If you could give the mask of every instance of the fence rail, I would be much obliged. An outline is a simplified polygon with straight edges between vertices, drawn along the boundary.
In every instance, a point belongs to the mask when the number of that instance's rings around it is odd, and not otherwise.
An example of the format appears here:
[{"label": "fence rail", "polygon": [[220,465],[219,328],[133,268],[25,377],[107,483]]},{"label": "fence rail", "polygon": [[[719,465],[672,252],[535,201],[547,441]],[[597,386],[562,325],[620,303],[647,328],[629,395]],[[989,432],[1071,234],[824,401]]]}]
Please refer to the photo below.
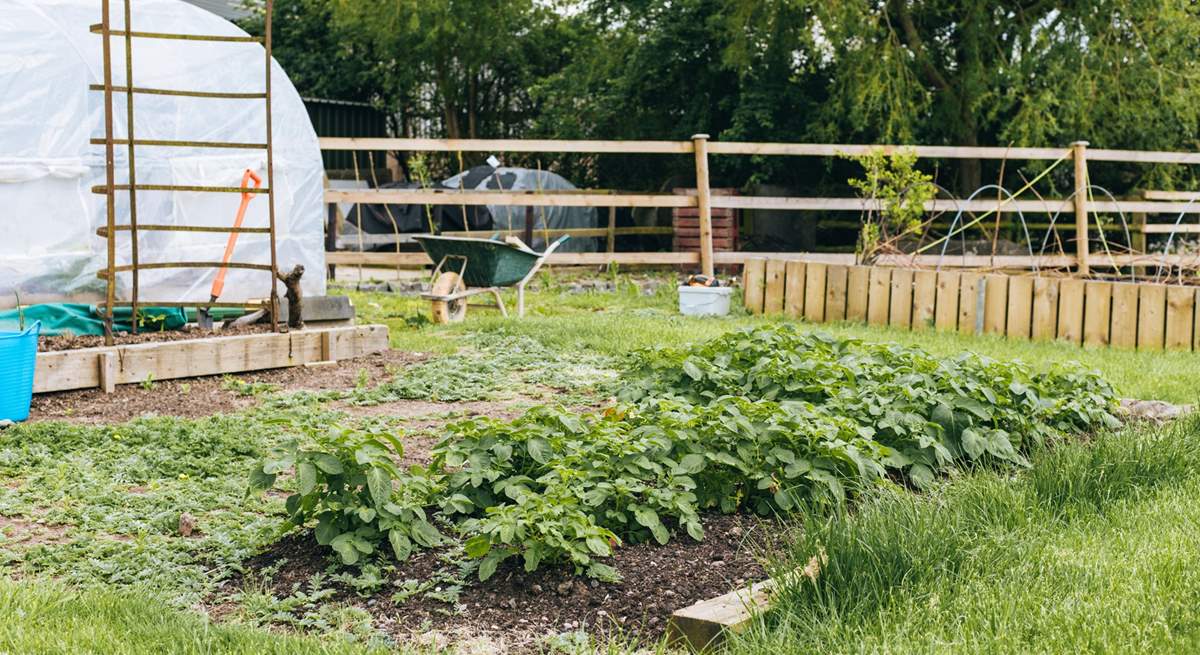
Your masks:
[{"label": "fence rail", "polygon": [[[1070,214],[1075,219],[1060,226],[1081,235],[1102,229],[1089,219],[1092,213],[1123,214],[1133,219],[1127,226],[1131,234],[1200,233],[1200,225],[1147,224],[1144,216],[1200,214],[1200,194],[1185,192],[1148,192],[1137,200],[1094,200],[1089,197],[1088,161],[1200,165],[1200,153],[1090,149],[1084,141],[1060,148],[1031,148],[710,142],[705,134],[683,141],[420,139],[394,138],[321,138],[320,145],[324,151],[545,152],[568,153],[693,155],[698,189],[690,194],[621,193],[610,191],[500,191],[413,189],[325,190],[326,203],[416,204],[456,206],[504,205],[527,206],[686,208],[699,210],[700,253],[589,253],[587,257],[563,254],[552,256],[549,262],[696,264],[711,276],[714,264],[741,263],[758,253],[713,253],[711,209],[746,209],[808,211],[879,211],[882,202],[859,198],[777,197],[734,196],[711,193],[707,166],[712,155],[826,157],[864,154],[880,148],[890,153],[904,148],[923,158],[1066,161],[1074,163],[1075,192],[1070,199],[934,199],[925,204],[929,212],[982,212],[1036,214]],[[1075,253],[1071,257],[1007,258],[1011,266],[1040,266],[1042,261],[1053,261],[1055,266],[1072,266],[1085,276],[1092,267],[1107,268],[1136,265],[1192,265],[1198,258],[1186,256],[1111,255],[1089,252],[1089,238],[1074,239]],[[330,262],[387,265],[415,265],[424,256],[418,253],[330,253]],[[1000,258],[919,257],[902,259],[916,266],[960,266],[953,261],[974,261],[993,268]],[[596,229],[609,237],[610,248],[614,235],[631,234],[628,228],[614,228],[610,214],[610,229]]]}]

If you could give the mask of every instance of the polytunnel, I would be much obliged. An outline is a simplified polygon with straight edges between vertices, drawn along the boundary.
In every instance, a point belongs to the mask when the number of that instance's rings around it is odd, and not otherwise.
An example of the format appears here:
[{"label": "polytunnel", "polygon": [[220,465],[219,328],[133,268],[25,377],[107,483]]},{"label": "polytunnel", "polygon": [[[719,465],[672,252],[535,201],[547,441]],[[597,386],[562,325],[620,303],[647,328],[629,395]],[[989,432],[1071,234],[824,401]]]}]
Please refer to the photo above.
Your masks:
[{"label": "polytunnel", "polygon": [[[103,82],[102,37],[88,29],[102,19],[100,0],[0,0],[0,210],[4,227],[0,244],[0,307],[20,303],[101,300],[106,285],[97,275],[107,264],[107,243],[96,231],[106,223],[105,195],[93,193],[93,186],[105,184],[105,147],[90,142],[104,136],[104,93],[88,87]],[[273,63],[273,119],[277,252],[280,271],[304,264],[303,290],[306,295],[324,294],[323,171],[318,142],[299,94],[277,63]],[[261,94],[265,85],[265,57],[261,44],[133,39],[133,87],[140,88]],[[134,132],[137,140],[266,142],[266,113],[263,99],[222,99],[134,93]],[[247,169],[266,179],[266,151],[145,146],[135,151],[138,184],[239,187]],[[138,191],[138,224],[231,227],[241,202],[240,194]],[[136,0],[132,6],[133,31],[221,35],[246,35],[234,24],[180,0]],[[139,231],[139,262],[221,262],[228,236],[224,233]],[[140,271],[140,301],[207,301],[216,269],[158,269]],[[244,301],[266,297],[271,289],[268,271],[230,269],[221,301]],[[241,234],[231,261],[270,264],[269,234]],[[270,223],[266,195],[250,200],[244,226],[265,228]],[[126,86],[124,38],[112,38],[113,85]],[[114,94],[115,138],[126,138],[126,96]],[[116,184],[128,183],[127,147],[116,147]],[[116,248],[118,266],[130,263],[131,247],[128,231],[119,233]],[[117,191],[116,223],[129,224],[128,192]],[[112,0],[112,29],[123,29],[123,0]],[[129,299],[130,276],[119,274],[118,298]]]}]

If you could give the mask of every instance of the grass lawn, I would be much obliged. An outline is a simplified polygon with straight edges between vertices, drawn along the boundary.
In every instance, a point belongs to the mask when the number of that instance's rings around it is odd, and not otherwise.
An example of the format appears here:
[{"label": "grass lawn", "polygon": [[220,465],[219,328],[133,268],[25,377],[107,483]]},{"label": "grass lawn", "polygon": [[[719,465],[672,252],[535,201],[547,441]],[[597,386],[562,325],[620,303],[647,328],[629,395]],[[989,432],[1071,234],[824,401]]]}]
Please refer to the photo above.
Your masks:
[{"label": "grass lawn", "polygon": [[[389,402],[398,397],[458,401],[522,400],[592,404],[606,400],[600,382],[611,377],[620,357],[637,348],[695,342],[738,328],[782,320],[738,314],[726,319],[687,319],[676,315],[674,289],[666,283],[649,295],[624,282],[616,292],[569,293],[569,280],[543,278],[544,290],[530,294],[528,318],[509,321],[473,308],[464,325],[422,325],[428,302],[385,293],[352,293],[362,321],[389,324],[395,348],[433,354],[379,387],[350,389],[335,396],[247,387],[257,405],[227,416],[142,418],[118,426],[49,422],[0,431],[0,617],[0,653],[100,652],[127,653],[353,653],[413,648],[386,640],[360,608],[298,588],[291,596],[275,596],[252,584],[223,592],[224,606],[211,605],[217,587],[253,553],[277,539],[282,497],[245,497],[248,466],[297,426],[342,423],[383,427],[402,434],[429,429],[386,414],[349,416],[337,408],[351,402]],[[952,477],[931,494],[882,493],[859,505],[850,516],[812,522],[796,535],[793,557],[777,564],[786,569],[823,548],[830,560],[817,586],[794,589],[756,630],[732,643],[736,653],[851,651],[1178,651],[1196,648],[1200,627],[1193,609],[1200,598],[1200,423],[1190,420],[1166,429],[1142,428],[1097,436],[1089,443],[1061,444],[1036,455],[1031,469],[1014,475],[977,471]],[[841,336],[896,341],[948,356],[967,350],[999,358],[1019,358],[1039,369],[1075,359],[1102,372],[1124,396],[1193,403],[1200,356],[1192,353],[1140,353],[837,324],[813,327]],[[185,511],[203,528],[196,537],[181,540],[173,530]],[[196,608],[221,616],[212,621]]]},{"label": "grass lawn", "polygon": [[1015,479],[979,472],[946,484],[940,491],[922,496],[901,492],[876,497],[853,514],[828,521],[810,521],[796,545],[795,559],[779,563],[782,568],[801,565],[819,551],[829,559],[816,583],[796,585],[779,604],[777,611],[735,644],[734,653],[869,652],[914,653],[1104,652],[1141,653],[1194,652],[1200,645],[1200,445],[1200,421],[1193,417],[1167,429],[1134,429],[1098,437],[1093,443],[1062,445],[1039,454],[1030,470]]},{"label": "grass lawn", "polygon": [[[410,325],[428,314],[428,302],[418,298],[381,293],[351,293],[362,320],[387,324],[392,330],[393,346],[399,349],[448,353],[470,342],[471,333],[480,332],[530,336],[555,349],[617,355],[639,348],[695,342],[734,329],[787,319],[776,317],[751,317],[738,308],[729,319],[701,319],[682,317],[676,311],[676,293],[672,284],[663,284],[649,296],[628,284],[619,284],[617,293],[596,292],[566,293],[567,284],[552,278],[542,278],[545,290],[528,295],[529,315],[523,320],[507,320],[490,311],[472,309],[465,323],[453,326],[427,326],[415,331]],[[1001,359],[1020,359],[1035,367],[1048,367],[1060,362],[1077,361],[1102,373],[1124,397],[1189,404],[1200,398],[1200,391],[1195,382],[1200,366],[1200,352],[1139,352],[1107,348],[1083,348],[1067,343],[1012,340],[991,336],[979,337],[950,333],[920,332],[847,323],[811,325],[832,334],[874,341],[893,341],[922,348],[934,354],[950,356],[966,350]],[[514,297],[505,301],[514,306]]]}]

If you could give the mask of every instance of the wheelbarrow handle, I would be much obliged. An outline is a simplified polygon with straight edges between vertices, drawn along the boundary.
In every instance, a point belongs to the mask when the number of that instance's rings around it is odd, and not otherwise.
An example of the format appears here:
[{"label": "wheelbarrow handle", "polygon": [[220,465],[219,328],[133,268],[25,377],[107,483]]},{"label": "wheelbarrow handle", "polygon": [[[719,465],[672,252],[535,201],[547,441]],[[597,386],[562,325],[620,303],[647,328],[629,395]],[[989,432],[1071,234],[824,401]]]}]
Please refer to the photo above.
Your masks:
[{"label": "wheelbarrow handle", "polygon": [[550,244],[544,251],[541,256],[543,259],[551,254],[563,243],[570,239],[570,235],[563,235]]}]

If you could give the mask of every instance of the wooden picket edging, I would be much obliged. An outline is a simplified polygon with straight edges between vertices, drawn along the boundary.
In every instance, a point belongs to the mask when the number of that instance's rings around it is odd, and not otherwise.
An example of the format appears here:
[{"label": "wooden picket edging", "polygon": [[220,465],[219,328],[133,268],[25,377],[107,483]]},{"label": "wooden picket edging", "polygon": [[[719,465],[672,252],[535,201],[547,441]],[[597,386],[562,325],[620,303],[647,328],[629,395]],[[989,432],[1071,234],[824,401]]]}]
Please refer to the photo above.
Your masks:
[{"label": "wooden picket edging", "polygon": [[956,331],[969,334],[994,334],[1016,339],[1062,340],[1078,344],[1152,350],[1200,350],[1200,287],[965,272],[830,264],[806,260],[747,259],[744,274],[744,302],[753,314],[781,314],[815,323],[853,321],[918,330]]}]

